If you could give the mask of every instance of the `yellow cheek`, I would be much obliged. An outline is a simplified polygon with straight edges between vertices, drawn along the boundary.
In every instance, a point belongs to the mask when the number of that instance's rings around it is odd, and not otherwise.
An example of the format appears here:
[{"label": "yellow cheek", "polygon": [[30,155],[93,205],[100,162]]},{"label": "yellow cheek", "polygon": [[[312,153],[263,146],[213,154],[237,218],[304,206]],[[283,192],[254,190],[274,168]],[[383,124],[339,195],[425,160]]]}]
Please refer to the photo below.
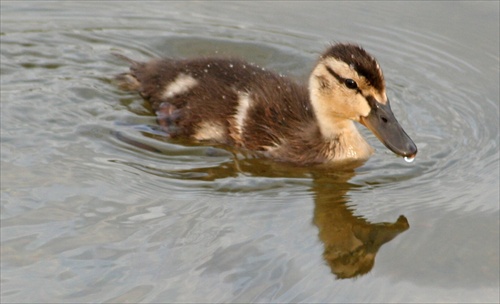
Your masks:
[{"label": "yellow cheek", "polygon": [[358,121],[360,117],[365,117],[370,114],[371,109],[367,102],[365,98],[364,98],[359,94],[349,100],[347,100],[347,104],[349,108],[349,111],[348,116],[350,119]]},{"label": "yellow cheek", "polygon": [[367,101],[363,98],[361,98],[361,100],[359,102],[359,108],[358,110],[359,116],[363,116],[364,117],[368,116],[371,110],[371,109]]}]

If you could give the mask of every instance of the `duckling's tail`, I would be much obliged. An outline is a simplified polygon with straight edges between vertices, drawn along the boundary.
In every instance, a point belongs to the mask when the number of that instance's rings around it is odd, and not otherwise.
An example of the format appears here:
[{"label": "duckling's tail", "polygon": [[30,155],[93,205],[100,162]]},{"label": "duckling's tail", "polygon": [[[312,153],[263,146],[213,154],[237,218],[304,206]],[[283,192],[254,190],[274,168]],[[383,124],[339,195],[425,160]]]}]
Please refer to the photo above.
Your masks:
[{"label": "duckling's tail", "polygon": [[135,71],[141,64],[140,62],[133,60],[129,58],[124,55],[117,53],[111,53],[120,59],[130,63],[130,71],[125,73],[120,74],[115,76],[115,80],[119,88],[126,91],[139,91],[141,87],[141,82],[137,79]]}]

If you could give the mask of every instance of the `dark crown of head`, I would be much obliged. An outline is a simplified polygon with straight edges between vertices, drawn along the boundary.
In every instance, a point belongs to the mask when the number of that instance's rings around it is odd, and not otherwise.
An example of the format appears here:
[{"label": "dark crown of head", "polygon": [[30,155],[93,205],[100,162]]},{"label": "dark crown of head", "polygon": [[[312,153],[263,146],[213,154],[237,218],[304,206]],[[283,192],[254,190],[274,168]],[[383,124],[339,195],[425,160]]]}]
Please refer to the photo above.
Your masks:
[{"label": "dark crown of head", "polygon": [[367,53],[364,49],[359,46],[351,44],[336,44],[329,48],[322,56],[321,58],[332,57],[344,62],[353,68],[359,75],[364,77],[372,86],[378,90],[384,90],[384,81],[382,73],[374,57]]}]

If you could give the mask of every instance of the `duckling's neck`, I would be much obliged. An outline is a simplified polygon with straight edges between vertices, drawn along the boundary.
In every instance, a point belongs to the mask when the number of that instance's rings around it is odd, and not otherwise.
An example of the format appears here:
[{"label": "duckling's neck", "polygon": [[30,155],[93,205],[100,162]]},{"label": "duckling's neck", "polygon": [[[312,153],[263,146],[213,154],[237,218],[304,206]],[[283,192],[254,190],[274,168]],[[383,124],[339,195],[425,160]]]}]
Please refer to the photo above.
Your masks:
[{"label": "duckling's neck", "polygon": [[335,148],[335,161],[347,161],[366,160],[373,154],[374,150],[366,141],[360,133],[352,120],[332,116],[324,117],[319,113],[316,113],[318,124],[321,134],[326,142],[335,142],[337,146]]}]

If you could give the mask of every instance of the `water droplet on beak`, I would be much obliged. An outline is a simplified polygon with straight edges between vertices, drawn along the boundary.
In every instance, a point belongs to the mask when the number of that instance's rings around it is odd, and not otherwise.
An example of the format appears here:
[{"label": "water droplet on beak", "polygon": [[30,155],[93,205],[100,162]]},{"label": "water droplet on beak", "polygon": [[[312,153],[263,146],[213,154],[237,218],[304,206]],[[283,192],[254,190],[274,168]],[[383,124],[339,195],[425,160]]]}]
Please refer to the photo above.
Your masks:
[{"label": "water droplet on beak", "polygon": [[410,163],[414,161],[415,159],[415,157],[409,157],[405,156],[404,159],[406,162]]}]

